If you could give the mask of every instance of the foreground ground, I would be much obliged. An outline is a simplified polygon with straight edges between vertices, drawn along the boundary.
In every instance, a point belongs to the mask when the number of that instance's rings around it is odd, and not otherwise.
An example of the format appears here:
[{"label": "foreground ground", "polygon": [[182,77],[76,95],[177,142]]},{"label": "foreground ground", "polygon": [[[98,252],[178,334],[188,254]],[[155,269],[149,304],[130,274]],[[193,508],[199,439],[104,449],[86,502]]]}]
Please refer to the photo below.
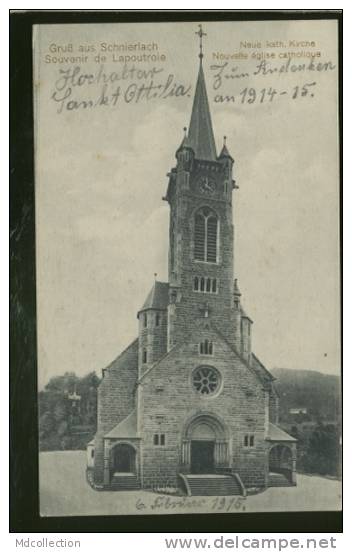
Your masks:
[{"label": "foreground ground", "polygon": [[310,510],[338,510],[341,502],[341,486],[340,482],[315,476],[297,475],[297,487],[279,488],[270,488],[263,492],[243,499],[239,497],[174,497],[143,491],[116,492],[110,491],[94,491],[86,481],[85,471],[86,455],[81,451],[73,451],[61,452],[40,452],[39,462],[40,482],[40,510],[42,516],[147,514],[225,512],[293,511]]}]

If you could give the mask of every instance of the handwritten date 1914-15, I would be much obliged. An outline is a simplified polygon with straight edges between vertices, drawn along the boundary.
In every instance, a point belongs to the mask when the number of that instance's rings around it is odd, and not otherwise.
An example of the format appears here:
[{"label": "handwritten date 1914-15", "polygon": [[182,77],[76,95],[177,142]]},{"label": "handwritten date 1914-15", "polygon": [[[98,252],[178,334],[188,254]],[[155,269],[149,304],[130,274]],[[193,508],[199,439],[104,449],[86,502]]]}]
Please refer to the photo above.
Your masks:
[{"label": "handwritten date 1914-15", "polygon": [[236,95],[226,95],[219,94],[215,95],[214,100],[215,103],[232,103],[249,104],[271,102],[276,98],[281,97],[286,97],[295,100],[299,98],[314,97],[314,93],[313,90],[317,83],[316,82],[313,82],[302,85],[297,85],[289,90],[278,90],[272,87],[268,87],[258,90],[253,87],[245,87]]}]

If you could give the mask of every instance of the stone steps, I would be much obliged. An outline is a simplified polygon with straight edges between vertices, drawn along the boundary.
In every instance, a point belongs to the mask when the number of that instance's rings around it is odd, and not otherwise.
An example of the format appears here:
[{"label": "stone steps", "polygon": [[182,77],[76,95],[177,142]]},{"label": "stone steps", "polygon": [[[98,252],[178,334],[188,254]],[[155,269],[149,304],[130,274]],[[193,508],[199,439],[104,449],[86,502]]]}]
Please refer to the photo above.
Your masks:
[{"label": "stone steps", "polygon": [[198,477],[185,475],[185,480],[186,479],[192,496],[221,496],[242,495],[242,490],[240,484],[231,476],[217,476],[215,477],[211,475]]},{"label": "stone steps", "polygon": [[270,473],[269,475],[268,482],[268,486],[271,487],[285,487],[292,486],[292,484],[285,476],[285,475],[277,473]]},{"label": "stone steps", "polygon": [[110,486],[113,490],[135,490],[140,488],[140,484],[138,479],[136,475],[132,474],[124,475],[117,475],[115,474],[112,478]]}]

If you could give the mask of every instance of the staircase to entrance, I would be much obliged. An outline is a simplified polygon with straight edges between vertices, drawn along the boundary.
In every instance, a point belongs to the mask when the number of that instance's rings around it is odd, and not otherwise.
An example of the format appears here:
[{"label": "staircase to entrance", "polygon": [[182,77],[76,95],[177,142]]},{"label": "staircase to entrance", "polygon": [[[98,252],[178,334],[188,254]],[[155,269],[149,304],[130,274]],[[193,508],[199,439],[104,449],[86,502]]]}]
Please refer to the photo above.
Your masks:
[{"label": "staircase to entrance", "polygon": [[140,488],[140,484],[136,474],[130,473],[119,473],[121,472],[113,474],[110,485],[111,489],[116,490],[134,490]]},{"label": "staircase to entrance", "polygon": [[216,474],[179,474],[188,496],[220,496],[245,495],[245,489],[239,477],[235,474],[228,475]]},{"label": "staircase to entrance", "polygon": [[268,482],[268,486],[271,487],[286,487],[293,486],[293,484],[288,478],[285,474],[279,473],[271,472],[269,473]]}]

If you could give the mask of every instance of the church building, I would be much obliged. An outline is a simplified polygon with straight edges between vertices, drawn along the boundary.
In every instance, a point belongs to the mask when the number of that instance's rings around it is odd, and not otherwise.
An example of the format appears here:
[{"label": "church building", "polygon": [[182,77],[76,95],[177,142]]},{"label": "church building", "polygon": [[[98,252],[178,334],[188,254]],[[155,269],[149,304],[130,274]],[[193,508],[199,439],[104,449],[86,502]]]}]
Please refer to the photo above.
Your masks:
[{"label": "church building", "polygon": [[203,69],[202,30],[200,26],[200,61],[189,127],[176,153],[176,163],[168,175],[168,184],[165,198],[170,207],[169,229],[168,282],[154,281],[144,303],[138,311],[138,336],[104,371],[98,394],[97,434],[88,447],[88,467],[89,479],[94,488],[122,490],[142,488],[155,490],[176,489],[188,495],[246,495],[246,489],[296,485],[296,440],[278,427],[278,397],[274,384],[274,379],[252,350],[252,320],[243,309],[238,281],[235,277],[233,202],[237,187],[233,178],[234,160],[229,152],[225,138],[219,155],[216,149]]}]

